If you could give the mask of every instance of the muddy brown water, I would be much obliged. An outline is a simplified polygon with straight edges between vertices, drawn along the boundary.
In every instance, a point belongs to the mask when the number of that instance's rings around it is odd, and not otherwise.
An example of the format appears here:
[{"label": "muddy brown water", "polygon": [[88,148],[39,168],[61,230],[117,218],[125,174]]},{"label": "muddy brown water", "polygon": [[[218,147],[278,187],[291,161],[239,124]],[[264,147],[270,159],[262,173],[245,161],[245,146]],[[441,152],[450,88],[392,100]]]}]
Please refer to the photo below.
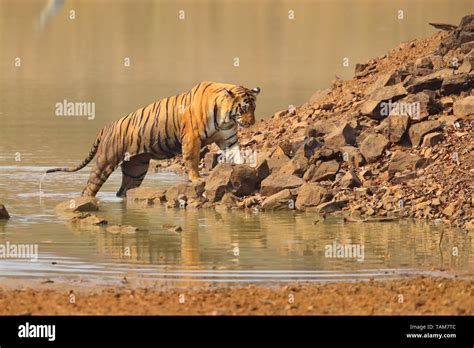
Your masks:
[{"label": "muddy brown water", "polygon": [[[40,196],[40,181],[46,168],[78,164],[85,157],[97,131],[105,124],[159,98],[187,90],[201,80],[224,81],[263,88],[257,111],[257,118],[266,118],[278,110],[305,102],[315,90],[328,87],[335,76],[350,78],[356,63],[383,54],[403,41],[427,36],[435,32],[426,22],[458,23],[460,18],[473,10],[471,0],[443,1],[249,1],[25,1],[0,0],[0,202],[6,204],[13,219],[0,222],[0,244],[38,244],[39,260],[0,259],[0,277],[19,277],[37,279],[81,279],[93,282],[118,282],[123,278],[227,282],[330,281],[394,277],[447,270],[461,275],[474,273],[473,241],[461,231],[407,221],[366,224],[344,224],[340,219],[329,219],[314,225],[315,215],[290,212],[269,213],[196,211],[177,209],[128,207],[113,195],[119,186],[120,175],[114,173],[98,196],[104,204],[102,215],[112,223],[130,224],[145,230],[135,235],[118,235],[73,228],[52,212],[55,205],[78,194],[87,180],[87,169],[75,174],[48,175],[43,181]],[[65,101],[95,103],[95,116],[55,116],[56,104]],[[325,247],[334,243],[364,245],[364,259],[325,257]],[[174,174],[150,173],[143,186],[166,187],[185,179]],[[166,223],[181,225],[184,232],[174,233],[161,228]],[[445,234],[440,248],[438,244],[443,229]],[[124,66],[126,57],[130,59],[130,66]],[[343,65],[344,57],[349,58],[347,67]],[[76,19],[68,18],[73,10]],[[403,19],[396,18],[402,9]]]}]

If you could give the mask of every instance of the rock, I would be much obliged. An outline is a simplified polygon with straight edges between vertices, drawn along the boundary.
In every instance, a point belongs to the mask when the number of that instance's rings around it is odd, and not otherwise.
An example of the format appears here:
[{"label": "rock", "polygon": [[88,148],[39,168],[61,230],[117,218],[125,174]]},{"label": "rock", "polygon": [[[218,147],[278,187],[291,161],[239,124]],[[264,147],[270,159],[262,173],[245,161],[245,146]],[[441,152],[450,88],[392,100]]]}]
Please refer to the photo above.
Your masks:
[{"label": "rock", "polygon": [[400,184],[407,181],[414,179],[417,177],[417,172],[413,171],[414,172],[402,173],[404,174],[398,173],[397,172],[391,180],[392,184]]},{"label": "rock", "polygon": [[1,219],[5,219],[5,220],[10,218],[10,216],[6,208],[3,204],[0,204],[0,221]]},{"label": "rock", "polygon": [[430,115],[438,114],[441,110],[441,108],[431,95],[425,92],[421,92],[409,95],[399,101],[393,106],[390,115],[405,115],[409,116],[412,120],[422,120],[426,119]]},{"label": "rock", "polygon": [[473,48],[470,52],[465,55],[462,65],[458,68],[458,73],[463,74],[469,74],[473,69],[474,71],[474,50]]},{"label": "rock", "polygon": [[81,214],[75,216],[70,219],[70,222],[75,224],[93,226],[104,226],[108,224],[108,221],[93,214],[87,213],[79,213]]},{"label": "rock", "polygon": [[389,112],[383,112],[387,106],[408,94],[406,90],[401,83],[392,86],[388,86],[377,89],[369,96],[367,101],[363,103],[360,110],[363,115],[370,117],[377,120],[383,119],[389,115]]},{"label": "rock", "polygon": [[292,153],[294,154],[294,157],[301,155],[308,159],[312,156],[315,150],[316,149],[322,146],[322,145],[317,139],[313,137],[309,137],[302,141],[298,142],[294,145],[292,149]]},{"label": "rock", "polygon": [[216,210],[229,210],[237,207],[240,199],[230,192],[225,192],[222,198],[215,207]]},{"label": "rock", "polygon": [[262,159],[264,160],[259,160],[258,159],[257,164],[255,167],[257,179],[257,183],[260,184],[263,180],[269,176],[271,172],[266,159]]},{"label": "rock", "polygon": [[419,145],[425,135],[431,132],[442,129],[442,122],[435,120],[433,121],[426,121],[418,123],[411,125],[408,131],[409,137],[411,144],[415,147]]},{"label": "rock", "polygon": [[340,126],[338,122],[330,120],[316,120],[310,127],[310,131],[307,132],[312,135],[310,136],[315,137],[328,134],[335,130],[338,126]]},{"label": "rock", "polygon": [[285,189],[291,189],[296,188],[300,186],[304,183],[302,179],[294,175],[281,175],[277,172],[272,174],[261,182],[261,194],[264,196],[270,196]]},{"label": "rock", "polygon": [[272,172],[286,164],[289,160],[289,158],[280,146],[278,146],[274,152],[272,154],[267,160],[268,167],[269,167]]},{"label": "rock", "polygon": [[314,173],[310,176],[310,181],[312,182],[316,182],[329,180],[333,180],[335,177],[340,167],[339,163],[335,160],[330,160],[332,161],[322,162],[318,162],[313,168]]},{"label": "rock", "polygon": [[304,155],[300,154],[291,159],[288,163],[279,169],[278,172],[282,175],[295,175],[299,177],[302,177],[308,168],[309,166],[308,160]]},{"label": "rock", "polygon": [[370,100],[366,100],[361,106],[360,110],[361,114],[372,118],[375,119],[379,120],[383,118],[380,111],[380,102],[378,101]]},{"label": "rock", "polygon": [[455,102],[453,106],[453,111],[454,115],[458,117],[463,118],[469,115],[474,115],[474,96],[469,96],[467,97],[462,99]]},{"label": "rock", "polygon": [[340,153],[341,151],[343,161],[351,163],[351,164],[357,168],[363,165],[364,161],[364,159],[360,152],[356,147],[352,146],[345,146],[340,148]]},{"label": "rock", "polygon": [[162,227],[163,228],[169,231],[179,233],[177,232],[182,232],[182,230],[181,226],[177,225],[169,224],[163,224]]},{"label": "rock", "polygon": [[127,191],[127,194],[126,198],[128,203],[146,202],[147,205],[151,205],[165,201],[165,191],[160,189],[151,188],[143,187],[139,187]]},{"label": "rock", "polygon": [[113,225],[106,228],[106,231],[110,233],[135,233],[140,231],[138,228],[130,225]]},{"label": "rock", "polygon": [[390,142],[394,143],[398,143],[402,139],[406,132],[408,128],[410,120],[410,116],[400,115],[391,115],[383,121],[384,129],[384,133],[387,137]]},{"label": "rock", "polygon": [[444,136],[443,135],[441,132],[433,132],[435,133],[430,133],[425,136],[423,140],[422,146],[424,147],[428,147],[433,146],[443,141]]},{"label": "rock", "polygon": [[231,192],[235,195],[239,197],[246,196],[252,194],[257,188],[259,183],[257,180],[257,170],[247,165],[237,165],[233,166],[230,178],[230,183],[232,188]]},{"label": "rock", "polygon": [[339,182],[340,182],[340,186],[343,188],[352,188],[361,186],[361,182],[357,176],[353,171],[347,171],[342,177]]},{"label": "rock", "polygon": [[318,184],[314,183],[306,183],[301,186],[298,192],[298,196],[295,205],[296,209],[300,210],[304,210],[308,208],[317,206],[329,198],[330,199],[333,197],[327,191],[327,190]]},{"label": "rock", "polygon": [[474,76],[467,74],[457,74],[459,75],[454,75],[444,78],[441,88],[441,95],[452,95],[454,94],[459,95],[462,91],[466,91],[472,88],[474,83]]},{"label": "rock", "polygon": [[390,178],[394,176],[396,172],[404,172],[408,170],[413,171],[424,168],[431,162],[429,159],[423,158],[413,154],[406,153],[401,151],[398,151],[393,154],[388,167],[388,174]]},{"label": "rock", "polygon": [[219,163],[214,169],[208,177],[207,177],[205,185],[205,197],[211,202],[218,202],[222,197],[230,188],[230,177],[232,173],[232,165],[228,163]]},{"label": "rock", "polygon": [[397,100],[402,98],[408,94],[405,88],[402,83],[400,83],[395,85],[382,87],[377,89],[369,95],[368,99],[378,101],[386,101],[390,100],[393,102]]},{"label": "rock", "polygon": [[281,191],[266,198],[262,203],[262,209],[267,210],[283,210],[294,209],[294,197],[289,189],[286,189]]},{"label": "rock", "polygon": [[456,211],[456,203],[454,202],[452,203],[451,203],[444,209],[443,209],[442,213],[447,216],[449,217],[453,216],[455,211]]},{"label": "rock", "polygon": [[339,149],[346,145],[354,145],[356,142],[356,132],[354,128],[348,123],[344,123],[343,125],[337,128],[325,137],[324,138],[325,145],[332,148]]},{"label": "rock", "polygon": [[448,31],[449,31],[453,30],[457,28],[457,26],[449,24],[441,23],[427,23],[437,29]]},{"label": "rock", "polygon": [[389,143],[389,141],[383,135],[379,134],[370,134],[363,140],[360,146],[360,151],[367,163],[371,163],[376,161],[380,157],[381,157]]},{"label": "rock", "polygon": [[431,58],[432,57],[427,56],[425,57],[423,57],[416,59],[415,64],[415,68],[421,69],[419,68],[432,70],[433,68],[433,64]]},{"label": "rock", "polygon": [[468,15],[462,18],[460,25],[453,30],[441,41],[440,46],[438,50],[443,55],[449,51],[461,47],[461,51],[463,47],[466,43],[473,42],[474,32],[474,26],[473,21],[474,15]]},{"label": "rock", "polygon": [[204,160],[204,169],[208,172],[209,172],[218,165],[219,161],[219,153],[215,152],[209,152],[205,155]]},{"label": "rock", "polygon": [[407,87],[407,91],[410,93],[416,93],[420,92],[424,90],[436,90],[440,89],[443,82],[444,77],[452,75],[451,69],[444,69],[432,73],[425,76],[416,78],[411,81],[410,82]]},{"label": "rock", "polygon": [[55,208],[55,213],[71,213],[82,212],[99,211],[99,206],[97,201],[95,198],[78,196],[68,201],[63,202],[58,204]]},{"label": "rock", "polygon": [[329,202],[323,203],[318,206],[317,205],[316,211],[321,214],[329,214],[342,209],[347,205],[348,201],[346,200],[342,200],[338,201],[334,200]]},{"label": "rock", "polygon": [[167,190],[165,196],[167,201],[186,200],[191,199],[201,198],[204,191],[204,186],[205,184],[203,180],[198,182],[193,182],[179,183],[173,186]]},{"label": "rock", "polygon": [[219,163],[214,169],[206,180],[205,187],[205,197],[211,202],[217,202],[221,200],[225,192],[231,192],[239,197],[248,195],[254,192],[258,186],[257,170],[247,165],[233,165],[226,163]]},{"label": "rock", "polygon": [[392,85],[396,83],[396,79],[394,74],[381,74],[373,84],[371,85],[366,89],[365,94],[368,96],[373,93],[378,89],[382,88],[386,86]]}]

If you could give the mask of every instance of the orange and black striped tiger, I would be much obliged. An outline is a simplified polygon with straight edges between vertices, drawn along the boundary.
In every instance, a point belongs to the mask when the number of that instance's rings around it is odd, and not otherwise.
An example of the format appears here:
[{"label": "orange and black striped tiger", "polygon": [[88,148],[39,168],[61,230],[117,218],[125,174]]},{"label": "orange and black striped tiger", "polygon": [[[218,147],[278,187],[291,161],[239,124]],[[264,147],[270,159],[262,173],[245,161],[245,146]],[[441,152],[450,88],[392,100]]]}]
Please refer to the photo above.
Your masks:
[{"label": "orange and black striped tiger", "polygon": [[237,130],[238,125],[246,127],[255,123],[256,96],[260,92],[259,88],[248,89],[237,85],[209,82],[201,82],[188,92],[157,101],[105,126],[99,133],[86,159],[75,168],[57,168],[48,170],[47,173],[58,172],[74,172],[83,168],[95,157],[90,176],[82,195],[94,197],[114,170],[120,165],[122,169],[122,184],[116,195],[123,198],[128,190],[140,186],[148,170],[150,159],[168,159],[182,152],[189,179],[194,180],[200,177],[198,168],[201,148],[215,142],[221,150],[227,149],[227,155],[237,163],[241,163]]}]

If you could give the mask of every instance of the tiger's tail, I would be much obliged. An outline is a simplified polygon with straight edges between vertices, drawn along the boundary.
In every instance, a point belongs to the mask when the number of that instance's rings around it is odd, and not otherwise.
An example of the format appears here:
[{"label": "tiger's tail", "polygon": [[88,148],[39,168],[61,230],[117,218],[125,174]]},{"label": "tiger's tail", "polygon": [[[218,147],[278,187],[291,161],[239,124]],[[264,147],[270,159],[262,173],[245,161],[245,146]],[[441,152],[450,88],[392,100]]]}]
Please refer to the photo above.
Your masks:
[{"label": "tiger's tail", "polygon": [[84,161],[77,166],[76,167],[68,168],[55,168],[47,170],[46,173],[63,172],[74,172],[78,171],[88,165],[92,159],[93,159],[97,152],[103,134],[103,130],[101,130],[97,136],[95,141],[88,155],[84,160]]}]

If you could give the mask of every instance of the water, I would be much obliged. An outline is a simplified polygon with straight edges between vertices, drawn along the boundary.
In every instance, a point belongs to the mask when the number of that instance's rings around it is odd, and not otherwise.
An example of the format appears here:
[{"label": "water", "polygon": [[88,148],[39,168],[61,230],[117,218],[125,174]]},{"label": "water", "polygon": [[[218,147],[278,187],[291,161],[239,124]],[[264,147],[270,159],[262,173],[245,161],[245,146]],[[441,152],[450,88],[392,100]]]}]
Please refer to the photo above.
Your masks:
[{"label": "water", "polygon": [[[462,232],[446,229],[441,248],[438,244],[443,227],[436,228],[410,221],[392,223],[348,224],[333,217],[313,225],[316,218],[313,214],[290,212],[267,213],[180,209],[167,209],[162,206],[147,208],[127,204],[114,196],[114,189],[119,186],[120,176],[115,173],[99,196],[104,208],[99,214],[113,224],[131,224],[143,230],[135,234],[115,234],[78,228],[68,223],[66,218],[54,215],[53,209],[56,204],[78,194],[88,173],[49,175],[42,182],[43,195],[39,194],[39,184],[44,167],[2,166],[0,170],[2,180],[2,199],[7,202],[12,216],[10,221],[0,223],[0,244],[38,244],[39,258],[35,261],[20,259],[0,259],[0,277],[27,277],[42,281],[56,278],[108,284],[117,283],[123,278],[141,280],[161,280],[172,283],[195,282],[234,282],[333,281],[378,278],[390,278],[416,274],[432,274],[438,271],[452,271],[460,275],[472,273],[474,262],[471,239]],[[329,258],[325,256],[325,247],[334,243],[364,245],[363,261],[352,258]],[[150,173],[143,185],[151,187],[165,187],[185,179],[174,174],[162,173]],[[163,229],[162,224],[174,224],[182,227],[183,231],[179,233]],[[452,254],[453,247],[459,248],[458,257]]]},{"label": "water", "polygon": [[[50,175],[44,178],[40,196],[40,182],[47,167],[76,165],[86,156],[97,132],[103,125],[159,98],[184,91],[203,80],[232,82],[262,89],[256,116],[263,119],[291,104],[302,104],[316,89],[327,88],[335,77],[350,78],[356,63],[383,54],[403,41],[427,36],[435,32],[426,22],[445,22],[457,24],[462,16],[473,11],[472,1],[377,1],[199,1],[67,1],[0,0],[0,202],[5,204],[13,217],[9,222],[0,222],[0,242],[39,244],[38,261],[0,259],[0,277],[21,277],[41,280],[58,278],[110,283],[126,279],[160,279],[172,282],[201,281],[230,282],[236,281],[267,282],[300,280],[327,281],[398,277],[404,275],[449,271],[459,274],[472,274],[474,263],[472,239],[461,231],[446,229],[442,244],[438,246],[442,228],[409,221],[373,224],[346,224],[335,218],[313,225],[314,215],[290,212],[270,213],[197,211],[176,209],[128,207],[114,195],[119,186],[120,176],[115,172],[99,194],[104,209],[100,214],[114,224],[130,224],[145,230],[134,235],[120,235],[77,229],[52,213],[55,205],[80,193],[88,177],[87,169],[75,174]],[[55,116],[55,104],[64,100],[95,102],[96,118]],[[364,261],[324,257],[325,246],[334,242],[364,245]],[[163,188],[185,179],[172,174],[150,173],[142,185]],[[184,232],[176,233],[162,229],[164,223],[180,224]],[[397,19],[398,10],[404,10],[404,20]],[[349,57],[349,67],[342,66],[343,57]],[[185,10],[185,20],[179,20],[180,10]],[[289,11],[294,11],[295,20],[288,19]],[[71,9],[75,11],[75,19],[69,19]],[[123,66],[128,56],[131,66]],[[15,66],[16,58],[20,58],[20,66]]]}]

